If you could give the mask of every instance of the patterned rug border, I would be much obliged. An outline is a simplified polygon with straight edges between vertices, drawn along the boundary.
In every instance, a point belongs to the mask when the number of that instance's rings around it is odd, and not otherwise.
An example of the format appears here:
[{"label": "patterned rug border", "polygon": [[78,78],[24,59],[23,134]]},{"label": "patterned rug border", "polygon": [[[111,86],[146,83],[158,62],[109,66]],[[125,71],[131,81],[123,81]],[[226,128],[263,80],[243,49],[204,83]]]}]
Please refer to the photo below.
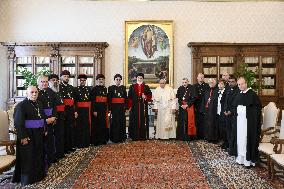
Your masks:
[{"label": "patterned rug border", "polygon": [[63,179],[63,181],[58,184],[58,187],[62,188],[63,187],[70,188],[74,185],[76,181],[79,177],[88,167],[88,166],[92,160],[95,156],[97,152],[102,146],[90,146],[88,152],[86,152],[86,155],[83,160],[74,167],[65,177],[65,179]]},{"label": "patterned rug border", "polygon": [[204,157],[202,153],[199,149],[196,142],[187,142],[189,149],[193,155],[197,162],[199,167],[202,172],[206,177],[208,183],[211,188],[217,188],[215,187],[222,188],[227,188],[222,181],[220,177],[216,174],[214,172],[210,167],[207,161]]}]

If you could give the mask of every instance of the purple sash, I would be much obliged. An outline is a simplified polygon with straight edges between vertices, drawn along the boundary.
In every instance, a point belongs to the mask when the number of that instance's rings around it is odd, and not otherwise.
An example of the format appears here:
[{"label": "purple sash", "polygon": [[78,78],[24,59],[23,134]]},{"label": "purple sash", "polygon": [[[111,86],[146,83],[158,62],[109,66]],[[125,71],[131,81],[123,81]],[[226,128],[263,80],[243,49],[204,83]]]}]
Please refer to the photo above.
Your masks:
[{"label": "purple sash", "polygon": [[25,120],[25,127],[28,128],[39,128],[44,127],[44,120],[42,119],[38,120]]},{"label": "purple sash", "polygon": [[48,108],[43,110],[45,111],[44,112],[46,116],[51,116],[52,114],[52,108]]}]

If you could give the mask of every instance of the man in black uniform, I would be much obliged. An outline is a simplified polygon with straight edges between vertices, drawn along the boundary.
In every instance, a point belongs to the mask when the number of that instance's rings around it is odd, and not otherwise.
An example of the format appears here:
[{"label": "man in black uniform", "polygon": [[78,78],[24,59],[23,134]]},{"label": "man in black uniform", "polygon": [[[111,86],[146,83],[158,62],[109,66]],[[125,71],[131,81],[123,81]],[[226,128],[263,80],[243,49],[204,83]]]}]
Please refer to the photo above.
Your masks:
[{"label": "man in black uniform", "polygon": [[65,105],[64,105],[62,97],[60,96],[59,89],[59,79],[58,75],[54,74],[50,74],[49,77],[49,88],[55,92],[56,96],[56,100],[55,102],[57,114],[56,121],[53,127],[54,127],[55,144],[56,154],[56,158],[59,159],[64,157],[64,137],[65,117]]},{"label": "man in black uniform", "polygon": [[177,95],[176,96],[178,100],[179,109],[178,118],[177,131],[176,136],[178,140],[190,140],[195,138],[196,136],[196,127],[195,122],[194,107],[194,103],[196,99],[197,96],[195,90],[193,86],[189,84],[189,82],[187,78],[183,78],[182,82],[182,86],[179,87],[177,91]]},{"label": "man in black uniform", "polygon": [[205,132],[204,123],[204,116],[205,116],[202,105],[203,105],[202,100],[203,102],[204,95],[206,90],[210,90],[208,89],[210,88],[208,84],[204,82],[204,75],[201,73],[199,73],[197,77],[197,81],[198,81],[194,86],[195,90],[197,94],[197,98],[194,104],[195,110],[196,123],[197,137],[199,139],[204,139]]},{"label": "man in black uniform", "polygon": [[[223,147],[224,148],[228,149],[230,155],[234,155],[232,153],[232,144],[233,138],[232,140],[233,134],[232,136],[233,120],[234,115],[233,106],[233,102],[235,99],[238,93],[240,92],[238,87],[237,85],[237,81],[235,77],[230,77],[229,82],[230,89],[228,90],[227,90],[225,103],[224,107],[225,111],[225,121],[226,127],[227,143],[228,144]],[[236,125],[234,126],[236,127]],[[234,129],[236,130],[236,128]]]},{"label": "man in black uniform", "polygon": [[47,156],[47,161],[49,166],[52,163],[56,162],[55,150],[55,143],[54,138],[55,140],[54,133],[54,127],[53,127],[56,117],[56,111],[55,107],[56,95],[49,87],[48,89],[48,76],[47,76],[42,75],[38,77],[37,82],[39,91],[38,96],[38,100],[42,103],[44,110],[45,115],[52,120],[52,123],[47,125],[47,135],[45,138],[45,152]]},{"label": "man in black uniform", "polygon": [[92,143],[95,145],[100,145],[108,143],[109,137],[108,114],[107,89],[104,85],[105,83],[105,77],[103,74],[99,74],[96,76],[97,84],[93,89],[91,93],[92,107],[93,118],[92,123]]},{"label": "man in black uniform", "polygon": [[13,182],[19,182],[24,185],[32,184],[41,180],[45,177],[46,173],[45,171],[46,169],[44,162],[44,146],[43,142],[44,132],[45,125],[53,122],[52,118],[47,118],[44,113],[43,107],[40,101],[37,100],[38,96],[38,90],[35,86],[31,86],[27,88],[27,97],[15,107],[14,118],[15,127],[17,131],[16,158],[16,162],[14,174],[13,178]]},{"label": "man in black uniform", "polygon": [[114,77],[115,85],[110,86],[108,89],[108,94],[109,110],[111,111],[110,132],[110,140],[113,142],[122,142],[126,140],[126,119],[125,115],[126,103],[127,96],[126,87],[122,85],[120,85],[122,78],[121,74],[116,74]]},{"label": "man in black uniform", "polygon": [[77,119],[76,120],[76,126],[75,130],[76,136],[76,140],[75,142],[77,147],[80,148],[88,147],[90,144],[91,124],[91,103],[90,98],[91,88],[87,86],[86,87],[87,75],[83,74],[79,74],[78,78],[80,82],[80,86],[76,87],[75,91],[76,101],[76,107],[78,115]]},{"label": "man in black uniform", "polygon": [[60,92],[63,99],[63,101],[65,105],[65,121],[64,138],[65,142],[64,149],[66,153],[71,153],[69,152],[75,151],[75,140],[74,142],[75,136],[74,130],[75,124],[75,117],[77,117],[77,112],[75,112],[75,103],[74,98],[75,100],[74,88],[72,85],[68,84],[70,75],[70,72],[67,70],[63,70],[61,74],[61,82],[59,85],[59,92]]}]

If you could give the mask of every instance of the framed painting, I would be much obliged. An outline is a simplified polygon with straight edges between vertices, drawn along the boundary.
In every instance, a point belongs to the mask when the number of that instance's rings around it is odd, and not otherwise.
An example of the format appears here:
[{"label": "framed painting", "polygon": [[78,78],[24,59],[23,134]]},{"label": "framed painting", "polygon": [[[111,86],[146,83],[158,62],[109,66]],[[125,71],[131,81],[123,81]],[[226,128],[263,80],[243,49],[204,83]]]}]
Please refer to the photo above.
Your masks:
[{"label": "framed painting", "polygon": [[144,82],[152,88],[158,87],[158,82],[160,78],[165,78],[169,85],[173,86],[173,21],[164,20],[164,21],[125,21],[125,53],[124,76],[125,76],[124,83],[127,88],[132,84],[136,82],[136,74],[141,72],[144,73]]}]

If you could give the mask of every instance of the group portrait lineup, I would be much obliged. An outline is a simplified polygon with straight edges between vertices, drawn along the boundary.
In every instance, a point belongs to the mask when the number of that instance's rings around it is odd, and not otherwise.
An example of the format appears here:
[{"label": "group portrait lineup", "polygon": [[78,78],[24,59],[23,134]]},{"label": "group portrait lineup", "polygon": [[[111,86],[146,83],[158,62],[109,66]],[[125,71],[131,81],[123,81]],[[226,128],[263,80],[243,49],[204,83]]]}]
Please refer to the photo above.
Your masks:
[{"label": "group portrait lineup", "polygon": [[[261,126],[261,104],[258,96],[252,89],[248,87],[246,79],[242,77],[236,78],[224,72],[220,80],[211,78],[205,83],[203,74],[199,73],[197,77],[198,82],[192,85],[186,77],[182,79],[176,93],[171,86],[167,85],[167,77],[158,78],[158,87],[152,91],[144,80],[144,73],[136,73],[136,81],[132,83],[128,90],[122,83],[122,75],[116,73],[113,78],[115,85],[105,86],[105,76],[101,74],[96,75],[96,86],[86,86],[87,75],[81,73],[78,78],[80,83],[76,88],[69,84],[70,71],[64,69],[60,75],[52,74],[39,76],[37,80],[37,86],[28,86],[26,98],[17,104],[14,110],[14,122],[17,133],[16,160],[13,182],[20,183],[24,185],[32,184],[41,180],[47,175],[49,167],[77,149],[128,141],[149,140],[149,104],[153,104],[152,111],[156,113],[155,130],[155,138],[162,140],[170,139],[184,141],[203,140],[207,142],[217,144],[230,155],[236,157],[236,162],[248,168],[254,167],[259,158],[258,149]],[[129,125],[126,120],[126,114],[129,114]]]}]

